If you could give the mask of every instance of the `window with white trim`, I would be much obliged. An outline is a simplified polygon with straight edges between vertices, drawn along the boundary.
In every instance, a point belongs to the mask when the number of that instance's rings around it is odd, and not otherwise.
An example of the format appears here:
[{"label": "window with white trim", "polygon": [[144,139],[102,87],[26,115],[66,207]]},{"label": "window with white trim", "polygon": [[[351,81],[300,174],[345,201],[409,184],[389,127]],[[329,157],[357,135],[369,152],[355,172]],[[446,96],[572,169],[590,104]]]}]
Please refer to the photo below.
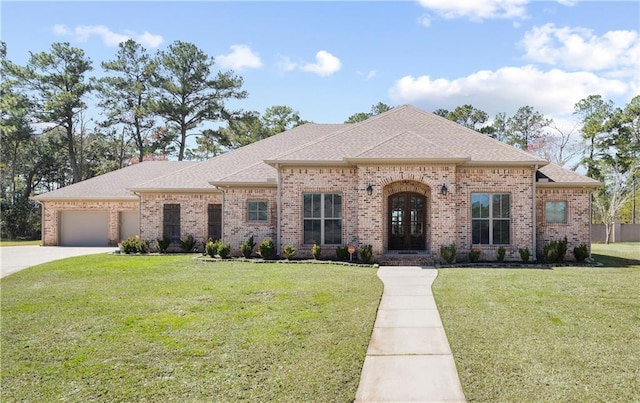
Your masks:
[{"label": "window with white trim", "polygon": [[546,223],[567,224],[567,201],[545,201],[545,219]]},{"label": "window with white trim", "polygon": [[303,196],[303,220],[304,244],[338,245],[342,244],[342,196],[338,194],[306,193]]},{"label": "window with white trim", "polygon": [[510,194],[473,193],[471,197],[472,211],[472,244],[506,245],[510,243]]},{"label": "window with white trim", "polygon": [[255,201],[251,200],[247,202],[247,221],[251,221],[264,222],[268,221],[268,205],[267,201],[261,200],[257,200]]}]

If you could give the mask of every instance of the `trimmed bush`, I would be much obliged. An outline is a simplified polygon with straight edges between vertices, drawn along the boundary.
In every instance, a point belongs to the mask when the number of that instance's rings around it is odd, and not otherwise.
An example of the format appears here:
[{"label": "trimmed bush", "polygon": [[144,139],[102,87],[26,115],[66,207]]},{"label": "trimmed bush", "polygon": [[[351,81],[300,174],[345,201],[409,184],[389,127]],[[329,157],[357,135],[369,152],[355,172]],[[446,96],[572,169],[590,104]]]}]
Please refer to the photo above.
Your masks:
[{"label": "trimmed bush", "polygon": [[566,236],[560,241],[555,240],[548,243],[543,247],[543,261],[547,263],[560,263],[564,261],[566,255],[568,242]]},{"label": "trimmed bush", "polygon": [[363,262],[368,264],[372,262],[373,260],[373,256],[372,245],[368,244],[367,244],[360,246],[360,257]]},{"label": "trimmed bush", "polygon": [[293,246],[289,245],[288,245],[283,248],[283,254],[287,260],[290,260],[295,256],[296,252],[295,248]]},{"label": "trimmed bush", "polygon": [[506,249],[502,246],[500,246],[497,250],[497,259],[499,262],[503,262],[505,258]]},{"label": "trimmed bush", "polygon": [[132,236],[122,241],[120,245],[120,249],[123,253],[128,254],[147,253],[148,249],[148,242],[140,239],[139,236]]},{"label": "trimmed bush", "polygon": [[479,261],[481,254],[481,250],[479,249],[471,249],[468,254],[469,260],[472,263],[476,263]]},{"label": "trimmed bush", "polygon": [[528,262],[530,258],[530,252],[528,248],[526,247],[524,248],[519,249],[519,252],[521,259],[522,262]]},{"label": "trimmed bush", "polygon": [[455,244],[450,244],[452,245],[445,246],[445,245],[441,246],[440,251],[440,255],[442,260],[448,264],[452,264],[455,263],[456,259],[456,248]]},{"label": "trimmed bush", "polygon": [[321,256],[321,247],[319,244],[315,243],[314,244],[312,247],[312,254],[314,258],[314,259],[319,260]]},{"label": "trimmed bush", "polygon": [[573,253],[576,260],[576,261],[581,263],[585,261],[589,256],[589,253],[588,248],[586,244],[581,244],[573,249]]},{"label": "trimmed bush", "polygon": [[268,237],[264,239],[263,239],[258,246],[259,253],[261,257],[265,259],[269,259],[273,256],[275,248],[272,238]]},{"label": "trimmed bush", "polygon": [[218,245],[218,255],[219,255],[221,259],[223,259],[227,258],[231,250],[231,244],[228,242],[222,242],[221,240],[217,241]]},{"label": "trimmed bush", "polygon": [[188,253],[192,251],[196,247],[197,243],[195,239],[192,235],[188,235],[186,239],[182,240],[179,241],[179,245],[181,250],[185,253]]},{"label": "trimmed bush", "polygon": [[247,239],[242,241],[240,245],[240,252],[242,256],[246,258],[250,258],[256,245],[254,241],[254,239],[253,235]]},{"label": "trimmed bush", "polygon": [[163,233],[163,237],[161,239],[157,239],[156,242],[159,253],[163,253],[167,250],[171,243],[171,241],[167,235]]},{"label": "trimmed bush", "polygon": [[336,249],[336,255],[338,260],[343,261],[348,261],[349,257],[348,246],[338,246]]},{"label": "trimmed bush", "polygon": [[213,258],[214,257],[218,254],[218,250],[219,244],[217,241],[215,242],[211,239],[209,239],[205,245],[205,252],[208,256]]}]

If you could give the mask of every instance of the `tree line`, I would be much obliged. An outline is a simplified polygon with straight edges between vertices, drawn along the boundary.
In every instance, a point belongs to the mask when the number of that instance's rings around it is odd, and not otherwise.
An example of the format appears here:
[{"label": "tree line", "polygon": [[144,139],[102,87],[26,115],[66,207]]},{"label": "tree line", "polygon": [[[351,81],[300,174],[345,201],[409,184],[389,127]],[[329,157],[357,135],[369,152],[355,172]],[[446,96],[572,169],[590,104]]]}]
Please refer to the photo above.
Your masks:
[{"label": "tree line", "polygon": [[[34,194],[58,188],[141,161],[167,158],[202,160],[265,138],[307,122],[293,108],[283,105],[272,106],[262,113],[231,108],[232,103],[248,98],[242,78],[231,71],[217,70],[213,59],[192,43],[176,41],[163,50],[152,54],[135,41],[129,40],[120,44],[113,59],[99,64],[103,73],[100,78],[90,77],[94,64],[82,50],[67,43],[53,43],[49,52],[32,53],[26,65],[17,65],[6,58],[6,43],[0,42],[0,103],[2,115],[0,125],[1,143],[0,183],[2,237],[38,236],[40,221],[38,207],[28,199]],[[488,113],[469,105],[459,106],[452,110],[436,109],[434,113],[556,163],[575,169],[580,164],[586,167],[588,175],[607,184],[600,192],[610,201],[613,194],[621,193],[614,203],[595,203],[600,220],[614,207],[617,215],[628,204],[630,184],[637,173],[640,130],[640,97],[636,97],[622,109],[596,94],[577,102],[575,109],[576,127],[571,129],[561,128],[530,106],[521,107],[512,117],[500,112],[490,123]],[[348,117],[344,123],[356,123],[391,109],[389,105],[379,102],[368,112],[358,112]],[[89,102],[95,100],[99,117],[88,117]],[[612,182],[622,184],[617,191],[607,186]],[[189,147],[189,137],[194,137],[195,147]]]}]

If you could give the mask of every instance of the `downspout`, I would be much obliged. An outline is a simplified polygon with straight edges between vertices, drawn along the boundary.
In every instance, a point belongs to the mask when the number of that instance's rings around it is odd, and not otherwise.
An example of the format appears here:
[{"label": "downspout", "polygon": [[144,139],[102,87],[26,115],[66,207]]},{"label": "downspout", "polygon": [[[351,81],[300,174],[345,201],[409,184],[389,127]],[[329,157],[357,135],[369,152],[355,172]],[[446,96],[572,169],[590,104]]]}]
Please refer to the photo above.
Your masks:
[{"label": "downspout", "polygon": [[224,217],[227,215],[225,214],[226,208],[226,192],[227,188],[216,187],[221,191],[222,195],[222,201],[220,225],[221,237],[224,242],[225,238],[225,222]]},{"label": "downspout", "polygon": [[589,259],[591,259],[591,228],[593,228],[593,212],[592,208],[593,198],[593,191],[589,191]]},{"label": "downspout", "polygon": [[532,201],[532,244],[533,250],[532,252],[533,256],[533,260],[536,261],[537,259],[537,243],[536,236],[537,232],[536,225],[537,227],[536,212],[536,199],[537,195],[536,184],[536,180],[538,168],[537,163],[534,167],[532,178],[532,189],[533,194]]},{"label": "downspout", "polygon": [[281,239],[281,201],[282,197],[281,186],[281,174],[280,165],[276,162],[275,167],[277,171],[277,191],[276,214],[276,240],[275,244],[277,253],[279,255]]}]

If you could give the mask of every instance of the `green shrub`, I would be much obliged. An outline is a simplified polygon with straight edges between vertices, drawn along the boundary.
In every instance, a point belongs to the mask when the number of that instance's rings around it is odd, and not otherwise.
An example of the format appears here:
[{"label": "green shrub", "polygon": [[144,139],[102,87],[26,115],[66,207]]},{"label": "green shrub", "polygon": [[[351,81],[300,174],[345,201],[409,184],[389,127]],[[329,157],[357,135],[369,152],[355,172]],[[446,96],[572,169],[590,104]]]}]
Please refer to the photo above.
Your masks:
[{"label": "green shrub", "polygon": [[368,264],[372,262],[373,260],[373,254],[372,245],[370,244],[365,244],[360,247],[360,258],[363,262]]},{"label": "green shrub", "polygon": [[547,263],[559,263],[564,261],[566,255],[568,242],[566,236],[560,241],[555,240],[548,243],[543,247],[543,261]]},{"label": "green shrub", "polygon": [[448,264],[453,264],[456,260],[456,248],[455,244],[450,244],[452,245],[445,246],[445,245],[441,246],[440,251],[441,259]]},{"label": "green shrub", "polygon": [[312,247],[312,254],[314,258],[314,259],[319,260],[321,256],[321,247],[319,244],[315,243],[314,244]]},{"label": "green shrub", "polygon": [[349,257],[348,246],[338,246],[336,249],[336,255],[338,260],[343,261],[348,261]]},{"label": "green shrub", "polygon": [[573,253],[577,262],[583,262],[589,257],[589,253],[588,248],[586,244],[581,244],[573,249]]},{"label": "green shrub", "polygon": [[192,251],[196,247],[197,243],[195,239],[192,235],[188,235],[186,239],[182,240],[179,241],[179,245],[181,250],[185,253],[188,253]]},{"label": "green shrub", "polygon": [[505,258],[506,249],[502,246],[500,246],[497,250],[497,259],[499,262],[503,262]]},{"label": "green shrub", "polygon": [[148,249],[148,242],[140,239],[139,236],[132,236],[122,241],[120,245],[120,249],[123,253],[128,254],[143,253],[147,253]]},{"label": "green shrub", "polygon": [[246,258],[250,258],[256,245],[254,241],[254,239],[253,235],[247,239],[242,241],[240,245],[240,252],[242,256]]},{"label": "green shrub", "polygon": [[170,246],[171,242],[170,238],[165,234],[162,235],[164,236],[160,239],[156,239],[157,247],[160,253],[164,253],[168,248]]},{"label": "green shrub", "polygon": [[295,256],[296,252],[295,248],[293,246],[289,245],[288,245],[283,248],[283,253],[286,259],[289,260],[293,258]]},{"label": "green shrub", "polygon": [[530,258],[530,252],[528,248],[529,247],[527,247],[519,249],[519,252],[521,259],[522,262],[528,262]]},{"label": "green shrub", "polygon": [[218,249],[217,251],[219,256],[223,259],[227,258],[231,250],[231,244],[228,242],[223,242],[221,240],[217,241],[218,245]]},{"label": "green shrub", "polygon": [[478,262],[481,255],[481,250],[479,249],[471,249],[469,252],[468,257],[469,255],[469,261],[472,263],[476,263]]},{"label": "green shrub", "polygon": [[272,238],[268,237],[264,239],[263,239],[258,246],[259,253],[262,258],[267,259],[271,258],[273,256],[275,248]]},{"label": "green shrub", "polygon": [[205,249],[206,255],[207,255],[213,258],[214,257],[218,254],[218,249],[219,245],[218,241],[213,242],[215,241],[209,239],[207,243],[205,245]]}]

